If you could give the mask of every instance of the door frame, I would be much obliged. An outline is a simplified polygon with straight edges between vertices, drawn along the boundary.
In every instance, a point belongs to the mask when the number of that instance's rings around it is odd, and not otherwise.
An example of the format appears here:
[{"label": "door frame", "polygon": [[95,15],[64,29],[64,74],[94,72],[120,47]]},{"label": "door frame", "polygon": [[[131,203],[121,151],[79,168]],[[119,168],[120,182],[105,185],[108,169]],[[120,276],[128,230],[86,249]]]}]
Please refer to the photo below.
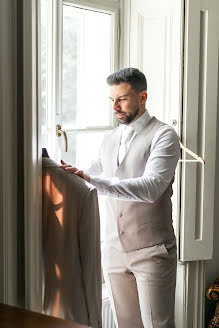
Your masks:
[{"label": "door frame", "polygon": [[41,156],[40,121],[40,57],[38,43],[40,24],[39,19],[40,5],[40,1],[34,0],[23,0],[23,60],[24,78],[23,82],[24,98],[24,218],[25,252],[25,305],[26,309],[42,312],[42,229],[41,180],[42,171],[41,166]]}]

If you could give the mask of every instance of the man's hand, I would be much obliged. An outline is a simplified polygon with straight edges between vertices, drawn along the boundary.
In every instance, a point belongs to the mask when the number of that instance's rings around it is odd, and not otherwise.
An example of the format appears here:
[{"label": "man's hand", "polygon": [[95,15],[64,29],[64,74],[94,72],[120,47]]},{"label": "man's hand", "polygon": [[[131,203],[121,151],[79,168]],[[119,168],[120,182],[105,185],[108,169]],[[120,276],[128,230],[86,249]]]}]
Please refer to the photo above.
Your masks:
[{"label": "man's hand", "polygon": [[64,169],[64,170],[79,176],[80,177],[89,182],[90,182],[90,176],[86,174],[81,170],[79,170],[75,167],[71,167],[73,166],[67,164],[62,160],[61,159],[61,164],[63,164],[59,167],[63,169]]}]

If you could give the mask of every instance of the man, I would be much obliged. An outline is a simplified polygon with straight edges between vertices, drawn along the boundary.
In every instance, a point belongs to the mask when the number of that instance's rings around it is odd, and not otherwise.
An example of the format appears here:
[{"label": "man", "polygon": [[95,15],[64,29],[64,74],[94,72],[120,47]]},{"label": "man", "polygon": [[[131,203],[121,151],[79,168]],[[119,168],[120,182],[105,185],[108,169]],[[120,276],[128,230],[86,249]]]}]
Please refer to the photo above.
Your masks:
[{"label": "man", "polygon": [[[125,68],[107,77],[113,109],[121,126],[106,134],[102,143],[99,157],[86,172],[81,171],[68,165],[62,165],[63,168],[80,176],[95,186],[99,193],[107,196],[108,205],[106,223],[106,233],[103,252],[103,266],[105,279],[108,284],[113,311],[119,328],[174,328],[174,308],[176,273],[176,243],[172,223],[172,208],[171,199],[174,174],[180,152],[178,138],[173,128],[159,121],[155,117],[151,117],[145,107],[147,98],[147,85],[145,75],[136,68]],[[101,172],[103,176],[97,177]]]}]

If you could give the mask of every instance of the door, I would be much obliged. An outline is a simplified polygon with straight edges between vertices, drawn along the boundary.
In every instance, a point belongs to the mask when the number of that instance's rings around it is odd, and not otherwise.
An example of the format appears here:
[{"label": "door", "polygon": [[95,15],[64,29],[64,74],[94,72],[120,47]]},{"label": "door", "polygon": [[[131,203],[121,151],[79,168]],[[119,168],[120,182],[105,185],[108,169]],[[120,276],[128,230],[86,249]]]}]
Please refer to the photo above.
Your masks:
[{"label": "door", "polygon": [[[199,162],[182,162],[182,176],[181,197],[173,200],[174,206],[174,221],[175,230],[180,236],[179,258],[183,261],[189,261],[210,259],[212,255],[213,239],[214,182],[215,176],[216,126],[217,99],[218,37],[218,22],[219,3],[215,0],[190,1],[174,0],[163,1],[137,0],[130,0],[130,65],[138,67],[146,74],[148,81],[148,98],[147,105],[149,112],[168,124],[173,126],[180,137],[189,148],[206,160],[205,166]],[[182,154],[185,161],[189,159],[186,154]],[[181,206],[181,213],[177,211]],[[177,220],[177,213],[181,215]]]},{"label": "door", "polygon": [[[168,124],[173,126],[179,136],[181,132],[182,100],[182,73],[183,51],[183,33],[184,11],[183,1],[179,0],[169,0],[165,1],[161,0],[154,1],[146,0],[131,0],[130,5],[130,66],[137,67],[145,73],[148,85],[148,99],[146,105],[150,115],[156,116],[160,120]],[[173,187],[173,195],[172,199],[173,207],[173,223],[176,236],[178,237],[180,205],[180,167],[178,166],[176,171],[175,180]],[[176,311],[176,325],[178,328],[182,317],[181,309],[177,307],[183,299],[183,292],[181,281],[183,272],[181,266],[178,266],[177,278]],[[180,286],[180,291],[177,287]]]},{"label": "door", "polygon": [[[130,0],[130,22],[125,24],[129,26],[130,45],[129,50],[129,65],[137,67],[145,73],[148,81],[148,95],[147,108],[150,114],[174,127],[179,136],[187,146],[206,160],[205,166],[199,162],[185,162],[178,164],[174,186],[173,209],[173,221],[178,243],[178,259],[176,295],[176,327],[190,326],[199,327],[203,326],[204,274],[204,262],[199,261],[211,258],[213,243],[213,223],[215,163],[217,95],[218,49],[218,21],[219,5],[217,1],[201,1],[191,0],[187,1],[175,0],[162,1],[138,0]],[[185,153],[182,161],[190,159]],[[191,283],[196,276],[196,284]]]},{"label": "door", "polygon": [[[151,115],[155,116],[160,120],[174,127],[178,135],[180,135],[181,125],[181,119],[182,79],[182,58],[183,46],[182,42],[183,34],[182,30],[183,18],[183,1],[167,0],[169,1],[131,0],[130,37],[130,65],[138,68],[144,72],[146,76],[148,84],[148,92],[147,109]],[[173,203],[174,219],[173,218],[175,230],[177,230],[176,222],[177,212],[177,200],[175,196]],[[174,188],[174,195],[177,195],[177,184],[178,178],[176,178]]]}]

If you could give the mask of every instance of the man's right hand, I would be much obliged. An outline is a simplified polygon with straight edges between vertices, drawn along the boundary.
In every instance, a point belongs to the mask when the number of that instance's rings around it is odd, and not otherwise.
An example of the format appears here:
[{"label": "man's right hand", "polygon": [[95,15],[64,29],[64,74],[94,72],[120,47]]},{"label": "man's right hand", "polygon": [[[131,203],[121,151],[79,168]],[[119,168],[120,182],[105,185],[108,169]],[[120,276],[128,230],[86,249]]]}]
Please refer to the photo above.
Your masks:
[{"label": "man's right hand", "polygon": [[74,174],[89,182],[90,182],[90,176],[86,174],[81,170],[79,170],[75,167],[71,167],[73,166],[67,164],[62,160],[61,159],[61,164],[63,164],[59,167],[63,169],[64,169],[64,170]]}]

